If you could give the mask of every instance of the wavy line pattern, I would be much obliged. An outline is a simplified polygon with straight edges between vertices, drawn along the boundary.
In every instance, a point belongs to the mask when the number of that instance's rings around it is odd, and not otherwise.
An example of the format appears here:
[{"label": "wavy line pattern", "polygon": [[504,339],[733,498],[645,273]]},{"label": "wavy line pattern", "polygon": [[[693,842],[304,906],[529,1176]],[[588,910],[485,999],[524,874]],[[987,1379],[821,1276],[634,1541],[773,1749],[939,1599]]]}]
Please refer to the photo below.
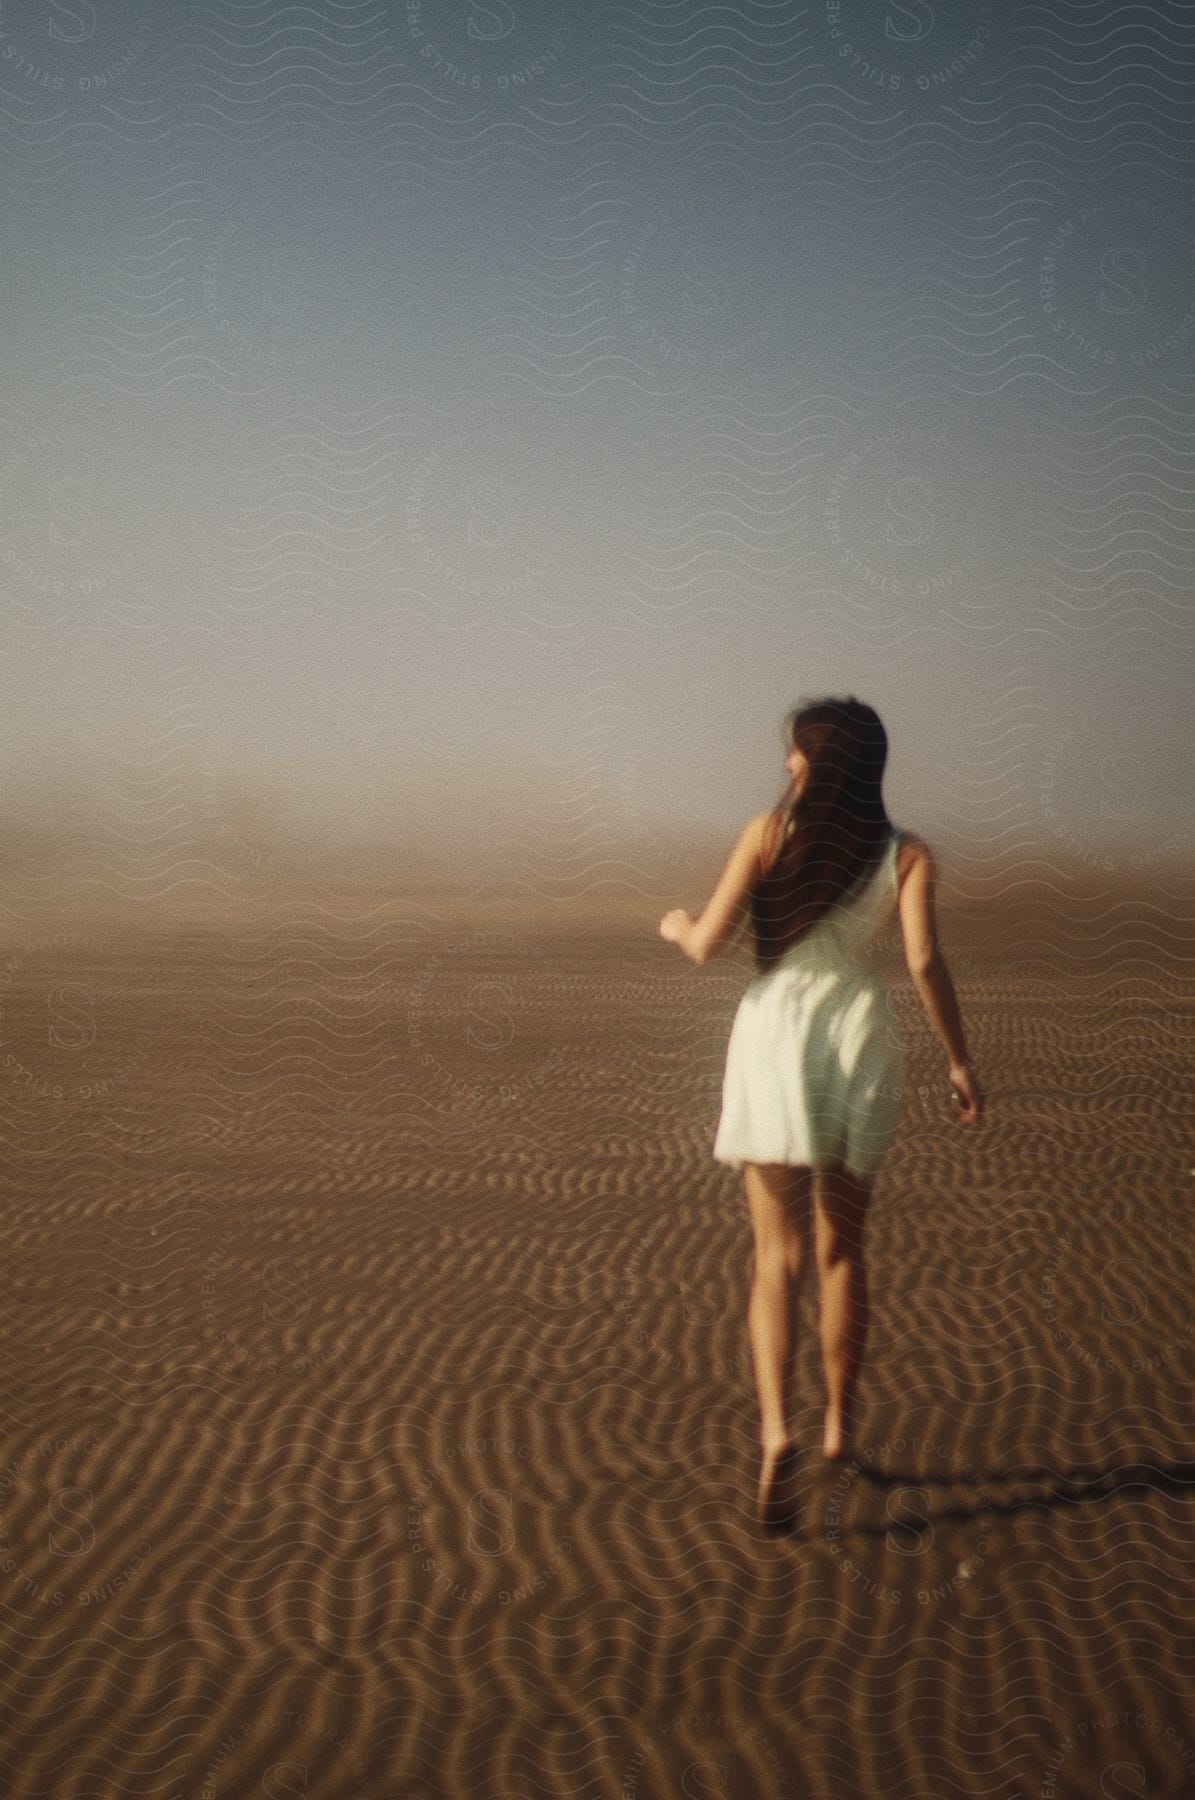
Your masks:
[{"label": "wavy line pattern", "polygon": [[[0,1339],[0,1789],[22,1797],[309,1795],[314,1800],[567,1795],[1022,1800],[1195,1793],[1190,1636],[1195,821],[1189,772],[1195,296],[1191,163],[1195,16],[1185,0],[610,0],[599,8],[548,0],[0,0],[0,136],[10,344],[0,416],[0,618],[7,629],[0,889]],[[909,1068],[902,1123],[867,1217],[871,1312],[855,1463],[821,1462],[823,1374],[807,1269],[792,1374],[800,1511],[791,1541],[759,1538],[749,1211],[710,1155],[731,1015],[752,968],[743,939],[698,979],[660,945],[660,913],[713,891],[742,794],[780,788],[780,756],[741,723],[788,704],[792,683],[873,694],[892,731],[892,813],[938,852],[938,916],[990,1111],[980,1133],[950,1122],[938,1039],[896,954],[888,973]]]},{"label": "wavy line pattern", "polygon": [[[228,1790],[293,1763],[318,1793],[484,1787],[494,1762],[525,1761],[543,1785],[697,1767],[710,1758],[770,1791],[836,1792],[869,1780],[867,1728],[844,1745],[815,1707],[835,1694],[849,1717],[860,1678],[891,1731],[901,1790],[949,1775],[982,1727],[989,1790],[1016,1792],[1065,1740],[1053,1724],[1062,1705],[1084,1756],[1114,1753],[1113,1706],[1143,1714],[1132,1744],[1159,1772],[1178,1770],[1182,1673],[1190,1467],[1174,1419],[1191,1354],[1181,1172],[1193,1009],[1188,945],[1171,943],[1166,911],[1090,909],[1061,957],[1054,888],[1006,904],[998,939],[990,903],[950,908],[948,929],[973,974],[961,984],[1005,1140],[1001,1156],[951,1137],[911,992],[898,993],[913,1056],[905,1128],[878,1197],[872,1235],[877,1347],[866,1434],[880,1482],[806,1468],[803,1536],[791,1559],[763,1555],[744,1516],[755,1447],[744,1409],[750,1378],[738,1307],[727,1302],[743,1247],[741,1220],[701,1172],[731,978],[703,999],[620,937],[539,959],[511,936],[445,945],[395,908],[312,913],[158,942],[148,981],[140,936],[69,955],[51,944],[6,978],[3,1015],[27,1046],[48,992],[86,983],[100,1038],[155,1047],[136,1077],[153,1130],[130,1136],[120,1104],[97,1101],[84,1135],[59,1105],[4,1087],[8,1227],[5,1651],[22,1699],[22,1729],[5,1743],[14,1788],[82,1792],[81,1746],[143,1684],[161,1697],[129,1726],[156,1783],[197,1783],[215,1766]],[[605,1723],[592,1738],[531,1738],[542,1696],[558,1685],[601,1697]],[[172,1684],[233,1657],[244,1673],[216,1719]],[[677,1706],[668,1663],[681,1637],[716,1669],[706,1702]],[[741,1607],[737,1655],[762,1683],[750,1710],[726,1680],[723,1608]],[[371,1687],[389,1645],[400,1645],[415,1715]],[[1077,1696],[1023,1662],[1034,1637],[1071,1661]],[[783,1717],[776,1663],[798,1668],[800,1722]],[[1171,1047],[1159,1054],[1153,986],[1165,977]],[[479,1691],[464,1731],[446,1709],[466,1679]],[[122,1780],[126,1751],[105,1727],[104,1779]],[[513,1665],[528,1705],[490,1705]],[[816,1340],[805,1335],[795,1377],[816,1386]],[[1074,1607],[1092,1611],[1092,1631],[1075,1657]],[[1133,1619],[1134,1674],[1119,1673],[1126,1617]],[[730,1569],[703,1568],[711,1530]],[[934,1718],[915,1698],[927,1683],[941,1694]],[[1009,971],[1039,957],[1037,987]],[[1103,992],[1110,973],[1122,986],[1115,1016]]]}]

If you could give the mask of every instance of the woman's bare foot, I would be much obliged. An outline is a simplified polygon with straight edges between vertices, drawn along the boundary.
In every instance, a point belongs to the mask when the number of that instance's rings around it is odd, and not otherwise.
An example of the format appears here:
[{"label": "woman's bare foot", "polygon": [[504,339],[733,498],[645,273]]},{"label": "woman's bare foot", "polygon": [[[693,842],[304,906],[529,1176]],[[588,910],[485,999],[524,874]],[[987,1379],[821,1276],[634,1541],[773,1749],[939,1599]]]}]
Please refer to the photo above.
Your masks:
[{"label": "woman's bare foot", "polygon": [[764,1532],[789,1532],[795,1520],[797,1499],[795,1478],[799,1459],[795,1444],[788,1439],[762,1444],[762,1458],[756,1509],[757,1523]]},{"label": "woman's bare foot", "polygon": [[823,1457],[826,1462],[842,1462],[851,1460],[854,1454],[850,1435],[843,1431],[841,1422],[827,1415],[823,1443]]}]

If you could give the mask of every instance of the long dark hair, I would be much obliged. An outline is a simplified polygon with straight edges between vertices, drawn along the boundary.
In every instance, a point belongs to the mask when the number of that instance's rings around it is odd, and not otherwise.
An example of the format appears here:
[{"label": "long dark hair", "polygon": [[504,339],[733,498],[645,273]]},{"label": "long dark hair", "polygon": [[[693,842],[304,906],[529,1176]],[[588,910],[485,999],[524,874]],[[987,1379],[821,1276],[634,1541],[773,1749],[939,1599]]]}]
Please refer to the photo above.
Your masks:
[{"label": "long dark hair", "polygon": [[811,765],[799,795],[791,781],[779,803],[771,811],[764,839],[764,868],[747,897],[758,970],[765,972],[839,902],[857,892],[876,869],[893,829],[882,799],[881,784],[887,757],[887,736],[875,710],[853,696],[846,699],[824,699],[800,704],[785,717],[785,746],[799,749]]}]

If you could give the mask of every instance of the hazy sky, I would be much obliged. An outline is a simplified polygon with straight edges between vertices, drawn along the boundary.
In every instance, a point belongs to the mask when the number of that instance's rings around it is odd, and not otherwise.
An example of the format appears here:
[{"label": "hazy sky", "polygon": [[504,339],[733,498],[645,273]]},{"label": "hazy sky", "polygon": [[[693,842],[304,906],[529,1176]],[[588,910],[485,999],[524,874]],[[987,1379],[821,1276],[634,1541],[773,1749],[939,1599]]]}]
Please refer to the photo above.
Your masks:
[{"label": "hazy sky", "polygon": [[127,846],[163,830],[241,836],[286,823],[344,845],[492,832],[551,861],[633,844],[661,823],[726,835],[781,792],[780,720],[798,698],[852,692],[876,706],[890,733],[887,803],[895,820],[982,855],[1059,846],[1094,863],[1123,844],[1150,862],[1195,842],[1192,471],[1195,466],[1195,12],[1190,5],[960,4],[924,0],[706,5],[686,0],[337,0],[296,8],[247,0],[6,0],[0,8],[5,333],[0,421],[0,619],[5,637],[0,762],[9,817],[27,825],[99,818]]}]

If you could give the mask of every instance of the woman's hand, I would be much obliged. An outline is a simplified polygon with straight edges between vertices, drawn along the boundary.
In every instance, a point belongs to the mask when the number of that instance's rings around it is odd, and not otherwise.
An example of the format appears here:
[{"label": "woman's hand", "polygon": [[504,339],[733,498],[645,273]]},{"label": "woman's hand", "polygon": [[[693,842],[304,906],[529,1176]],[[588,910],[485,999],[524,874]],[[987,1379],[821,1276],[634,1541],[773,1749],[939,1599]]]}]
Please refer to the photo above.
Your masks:
[{"label": "woman's hand", "polygon": [[977,1123],[984,1111],[984,1095],[969,1065],[964,1063],[951,1066],[949,1073],[952,1102],[958,1122],[969,1125]]},{"label": "woman's hand", "polygon": [[687,910],[677,908],[668,912],[660,922],[659,933],[665,941],[680,944],[686,932],[691,928],[692,922]]}]

